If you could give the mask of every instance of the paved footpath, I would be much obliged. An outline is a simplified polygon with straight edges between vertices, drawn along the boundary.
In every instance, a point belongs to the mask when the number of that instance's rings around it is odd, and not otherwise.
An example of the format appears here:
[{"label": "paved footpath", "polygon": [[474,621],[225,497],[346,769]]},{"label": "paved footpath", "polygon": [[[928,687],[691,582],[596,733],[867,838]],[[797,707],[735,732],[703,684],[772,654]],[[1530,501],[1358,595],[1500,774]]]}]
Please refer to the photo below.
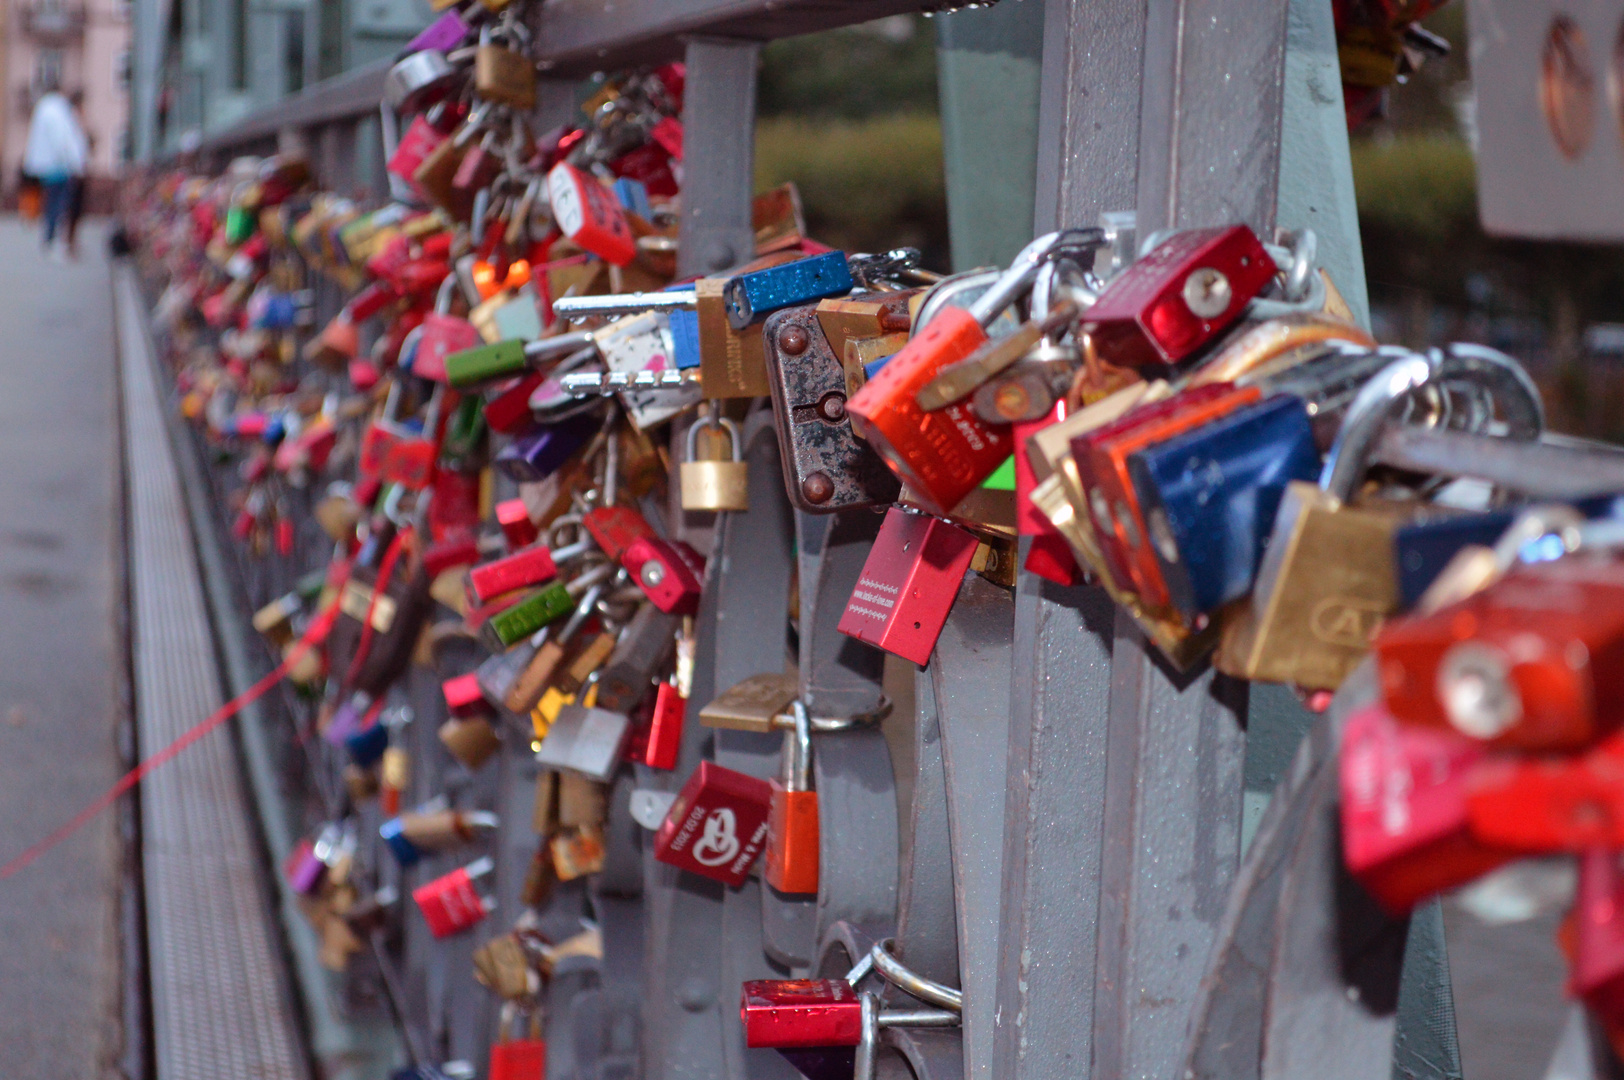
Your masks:
[{"label": "paved footpath", "polygon": [[[80,262],[61,264],[46,260],[34,231],[10,217],[0,219],[0,859],[8,859],[60,825],[117,779],[122,601],[115,593],[119,463],[112,305],[103,228],[82,229]],[[0,1073],[35,1080],[106,1077],[120,1056],[119,866],[115,815],[107,814],[0,887]]]}]

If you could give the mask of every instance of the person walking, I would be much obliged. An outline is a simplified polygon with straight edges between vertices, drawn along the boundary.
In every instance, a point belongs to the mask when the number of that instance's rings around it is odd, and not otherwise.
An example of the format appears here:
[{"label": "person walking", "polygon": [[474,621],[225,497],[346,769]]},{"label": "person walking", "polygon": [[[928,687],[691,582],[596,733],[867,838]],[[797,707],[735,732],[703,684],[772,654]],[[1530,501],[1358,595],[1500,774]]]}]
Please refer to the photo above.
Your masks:
[{"label": "person walking", "polygon": [[43,243],[47,252],[61,259],[60,249],[55,246],[58,231],[63,225],[69,210],[75,181],[84,175],[88,156],[88,148],[84,132],[67,98],[54,87],[41,97],[33,111],[24,158],[24,170],[41,180],[45,194]]}]

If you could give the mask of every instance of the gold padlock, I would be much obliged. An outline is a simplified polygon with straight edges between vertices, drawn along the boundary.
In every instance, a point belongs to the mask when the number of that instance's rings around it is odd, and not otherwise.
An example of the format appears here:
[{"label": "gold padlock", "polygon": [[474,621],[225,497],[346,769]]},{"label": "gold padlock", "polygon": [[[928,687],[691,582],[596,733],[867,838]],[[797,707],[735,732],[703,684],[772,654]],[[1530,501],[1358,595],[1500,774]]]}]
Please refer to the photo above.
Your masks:
[{"label": "gold padlock", "polygon": [[460,718],[452,717],[441,726],[438,732],[439,739],[451,755],[470,770],[476,770],[500,749],[501,743],[496,731],[488,721],[481,717]]},{"label": "gold padlock", "polygon": [[481,97],[525,112],[534,108],[536,99],[536,71],[533,63],[522,53],[506,46],[492,42],[490,29],[486,27],[475,53],[475,91]]},{"label": "gold padlock", "polygon": [[[681,500],[682,508],[688,511],[721,511],[740,512],[749,510],[747,466],[741,455],[741,439],[736,426],[731,420],[719,416],[714,407],[711,415],[692,424],[687,432],[687,460],[680,465]],[[728,436],[731,460],[706,460],[698,458],[697,439],[702,427],[720,427]]]}]

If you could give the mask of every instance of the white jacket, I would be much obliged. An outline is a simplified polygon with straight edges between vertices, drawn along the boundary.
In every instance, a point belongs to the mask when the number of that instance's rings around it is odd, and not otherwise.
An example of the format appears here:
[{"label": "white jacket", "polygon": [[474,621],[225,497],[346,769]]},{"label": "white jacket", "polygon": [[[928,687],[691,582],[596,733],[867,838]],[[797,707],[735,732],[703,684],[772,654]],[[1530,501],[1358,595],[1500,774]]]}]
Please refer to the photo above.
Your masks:
[{"label": "white jacket", "polygon": [[26,172],[43,180],[83,175],[86,170],[88,147],[85,135],[66,97],[57,92],[49,92],[35,106],[29,130],[23,165]]}]

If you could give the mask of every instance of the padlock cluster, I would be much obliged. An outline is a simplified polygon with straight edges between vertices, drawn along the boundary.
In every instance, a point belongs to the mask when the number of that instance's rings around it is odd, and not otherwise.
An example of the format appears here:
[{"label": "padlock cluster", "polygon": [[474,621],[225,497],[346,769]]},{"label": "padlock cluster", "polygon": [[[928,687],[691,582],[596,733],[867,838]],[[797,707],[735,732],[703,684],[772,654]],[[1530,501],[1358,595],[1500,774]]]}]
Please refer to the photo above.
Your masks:
[{"label": "padlock cluster", "polygon": [[[1585,602],[1624,586],[1585,520],[1610,511],[1586,505],[1545,530],[1451,502],[1446,477],[1394,467],[1386,450],[1395,430],[1432,430],[1532,440],[1543,427],[1538,391],[1515,359],[1476,345],[1416,351],[1380,346],[1354,322],[1304,230],[1266,238],[1236,224],[1137,237],[1131,212],[1038,237],[1005,268],[934,274],[910,248],[870,255],[831,250],[807,236],[792,187],[756,197],[754,257],[713,275],[678,279],[683,72],[679,64],[607,78],[572,126],[530,131],[536,84],[515,10],[448,9],[388,75],[387,102],[404,127],[388,159],[401,199],[370,207],[318,189],[298,156],[236,161],[221,178],[161,177],[136,219],[184,414],[236,470],[236,532],[250,555],[299,565],[301,584],[253,617],[311,701],[310,728],[342,767],[343,795],[285,868],[338,970],[413,910],[436,938],[465,933],[492,915],[498,814],[414,783],[402,733],[415,721],[400,689],[412,665],[431,670],[440,686],[438,745],[474,778],[506,747],[535,771],[534,846],[513,924],[475,951],[476,977],[506,1003],[514,1060],[534,1038],[549,981],[604,954],[601,928],[549,905],[559,886],[604,875],[625,816],[659,862],[736,889],[757,873],[779,894],[808,897],[820,892],[817,734],[878,725],[891,705],[833,716],[809,708],[795,673],[761,672],[690,710],[698,614],[724,569],[705,557],[711,515],[747,513],[780,479],[749,471],[749,432],[764,433],[790,506],[808,516],[867,510],[884,518],[837,629],[913,664],[928,664],[967,574],[1010,588],[1022,571],[1060,586],[1100,585],[1171,665],[1293,685],[1318,707],[1375,648],[1386,703],[1348,721],[1343,765],[1346,859],[1376,897],[1398,911],[1524,853],[1584,852],[1579,924],[1618,888],[1612,806],[1613,616],[1591,616]],[[956,1026],[959,993],[914,975],[880,943],[846,979],[746,983],[741,1011],[749,1046],[773,1046],[814,1072],[868,1053],[881,1026]],[[699,725],[782,736],[779,776],[764,779],[708,761]],[[1574,984],[1605,1016],[1615,995],[1611,970]],[[628,803],[609,798],[629,771],[641,781]]]}]

